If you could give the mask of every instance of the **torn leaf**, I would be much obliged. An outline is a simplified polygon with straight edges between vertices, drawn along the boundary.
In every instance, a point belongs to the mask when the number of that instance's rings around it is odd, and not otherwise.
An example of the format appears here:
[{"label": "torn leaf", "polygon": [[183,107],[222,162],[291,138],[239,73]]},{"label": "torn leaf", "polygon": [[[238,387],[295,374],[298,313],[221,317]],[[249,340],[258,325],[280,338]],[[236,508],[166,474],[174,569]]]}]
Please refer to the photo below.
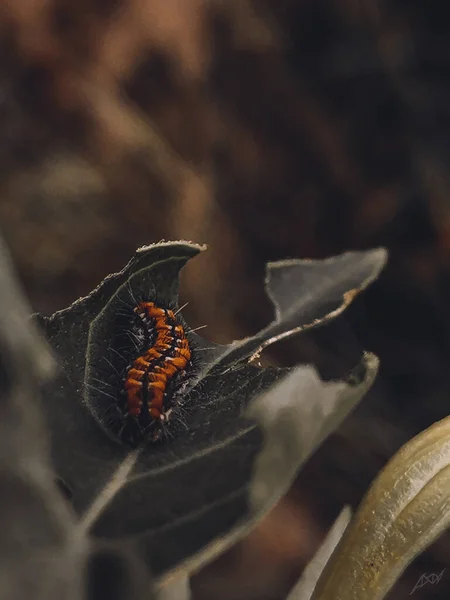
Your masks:
[{"label": "torn leaf", "polygon": [[[355,293],[375,278],[386,260],[384,250],[348,254],[325,261],[292,261],[269,267],[269,289],[278,311],[277,321],[251,339],[230,347],[211,344],[189,329],[178,308],[178,272],[202,247],[177,241],[142,248],[121,272],[108,277],[97,289],[68,308],[40,321],[60,363],[59,377],[45,388],[45,408],[52,439],[52,453],[55,470],[70,491],[72,505],[94,538],[125,547],[143,557],[161,583],[173,570],[192,570],[236,541],[286,490],[301,465],[320,442],[336,427],[370,386],[376,371],[377,360],[369,354],[363,359],[363,382],[324,384],[310,366],[297,369],[260,368],[247,363],[257,348],[325,321],[344,309]],[[139,424],[135,462],[130,464],[130,438],[123,437],[123,423],[129,423],[140,410],[155,410],[156,400],[161,401],[161,437],[146,437],[146,429]],[[287,434],[276,452],[285,461],[275,476],[266,450],[273,447],[287,417],[289,421]],[[300,386],[282,403],[275,384],[289,374]],[[182,327],[188,341],[189,361],[177,372],[180,355],[176,327]],[[128,381],[146,393],[129,394],[125,385]],[[170,372],[177,374],[169,381],[167,363],[176,361]],[[148,391],[156,381],[164,394]],[[134,310],[144,303],[152,303],[141,314]],[[139,359],[141,371],[132,365]]]},{"label": "torn leaf", "polygon": [[227,368],[240,361],[257,354],[264,348],[276,342],[309,329],[322,325],[341,314],[361,291],[373,282],[379,275],[387,260],[386,249],[380,248],[375,250],[356,252],[349,252],[323,260],[306,260],[294,259],[267,264],[266,291],[275,308],[275,320],[256,335],[233,344],[216,359],[221,369]]}]

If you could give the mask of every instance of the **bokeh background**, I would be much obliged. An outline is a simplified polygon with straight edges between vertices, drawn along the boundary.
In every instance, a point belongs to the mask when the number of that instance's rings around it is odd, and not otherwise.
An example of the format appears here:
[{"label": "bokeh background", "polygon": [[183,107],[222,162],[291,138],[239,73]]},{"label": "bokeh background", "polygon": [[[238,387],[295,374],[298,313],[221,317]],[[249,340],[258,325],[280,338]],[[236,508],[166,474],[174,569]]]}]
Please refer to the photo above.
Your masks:
[{"label": "bokeh background", "polygon": [[[345,502],[355,507],[378,471],[405,441],[450,411],[450,205],[448,199],[450,140],[450,12],[445,1],[407,0],[0,0],[0,225],[33,308],[48,314],[87,293],[107,274],[123,267],[138,246],[166,238],[208,243],[209,250],[189,264],[183,275],[182,300],[190,302],[184,313],[193,327],[206,324],[205,337],[223,343],[255,332],[273,317],[263,289],[264,263],[288,257],[323,257],[347,250],[386,245],[391,253],[390,263],[380,281],[334,326],[279,346],[266,359],[286,366],[301,361],[316,364],[325,378],[337,376],[353,365],[362,346],[380,355],[380,379],[358,409],[311,460],[288,495],[246,540],[193,578],[194,600],[282,600]],[[450,535],[444,536],[411,565],[390,596],[390,600],[406,599],[420,576],[448,569],[437,586],[429,585],[415,592],[415,598],[450,598]]]}]

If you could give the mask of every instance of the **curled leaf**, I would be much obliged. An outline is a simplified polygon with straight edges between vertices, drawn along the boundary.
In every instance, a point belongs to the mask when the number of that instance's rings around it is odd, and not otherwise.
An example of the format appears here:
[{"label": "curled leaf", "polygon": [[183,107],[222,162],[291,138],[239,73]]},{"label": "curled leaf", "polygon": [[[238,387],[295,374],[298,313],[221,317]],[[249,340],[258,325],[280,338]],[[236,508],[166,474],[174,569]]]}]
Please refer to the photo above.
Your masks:
[{"label": "curled leaf", "polygon": [[218,359],[221,368],[229,367],[241,360],[257,354],[264,348],[276,342],[301,332],[321,325],[338,316],[349,306],[356,296],[376,279],[388,260],[386,249],[380,248],[374,250],[358,252],[349,252],[323,260],[308,260],[296,259],[267,263],[266,290],[275,307],[275,320],[255,335],[231,345],[224,351],[218,351]]},{"label": "curled leaf", "polygon": [[272,389],[251,404],[247,413],[248,417],[257,421],[265,434],[265,443],[257,458],[250,493],[250,500],[255,512],[273,505],[285,493],[300,467],[321,444],[331,432],[338,428],[347,415],[356,405],[373,383],[378,369],[378,358],[367,352],[358,368],[364,372],[363,380],[357,385],[351,385],[345,382],[322,382],[315,369],[309,366],[299,366]]},{"label": "curled leaf", "polygon": [[[203,247],[176,241],[142,248],[121,272],[110,276],[93,292],[62,311],[40,321],[61,365],[59,377],[46,388],[45,409],[52,436],[52,455],[56,471],[71,492],[71,502],[85,529],[95,539],[122,546],[143,557],[161,584],[179,570],[193,570],[234,542],[286,491],[302,462],[359,400],[372,381],[376,371],[376,359],[365,356],[363,381],[356,385],[348,383],[323,384],[312,368],[293,369],[261,368],[248,363],[256,349],[315,324],[323,323],[345,307],[355,294],[377,276],[386,259],[385,251],[352,253],[327,261],[291,261],[270,267],[268,289],[278,308],[276,323],[239,345],[221,346],[208,342],[189,329],[178,309],[178,273],[188,259],[196,255]],[[128,366],[143,350],[128,323],[140,301],[149,301],[177,313],[176,320],[184,326],[192,356],[183,381],[171,391],[172,413],[161,440],[142,437],[132,461],[128,444],[110,416],[131,419],[127,405],[119,405]],[[291,373],[298,392],[290,393],[289,400],[280,403],[276,383]],[[278,456],[284,457],[284,465],[277,464],[278,476],[267,463],[266,449],[280,436]],[[125,350],[116,342],[127,336],[134,339]],[[291,423],[286,436],[281,433],[281,424],[287,417]],[[298,421],[316,419],[312,432]],[[262,396],[271,387],[270,396]]]},{"label": "curled leaf", "polygon": [[437,538],[450,525],[450,417],[438,422],[408,442],[391,460],[375,480],[352,521],[330,562],[324,570],[313,595],[313,600],[382,600],[411,561]]}]

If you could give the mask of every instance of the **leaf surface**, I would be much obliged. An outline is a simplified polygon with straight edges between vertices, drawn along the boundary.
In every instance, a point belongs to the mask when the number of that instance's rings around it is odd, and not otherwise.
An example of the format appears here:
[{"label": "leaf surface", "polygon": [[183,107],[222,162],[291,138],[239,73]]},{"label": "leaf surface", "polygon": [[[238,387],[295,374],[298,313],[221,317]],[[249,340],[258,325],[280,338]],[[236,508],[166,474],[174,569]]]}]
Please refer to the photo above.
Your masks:
[{"label": "leaf surface", "polygon": [[[291,261],[269,265],[267,290],[276,307],[276,321],[254,337],[228,346],[212,344],[190,330],[180,314],[176,317],[185,327],[193,356],[185,381],[173,392],[174,410],[163,441],[140,444],[134,462],[119,486],[114,487],[119,470],[130,455],[130,447],[123,440],[111,414],[116,414],[127,363],[142,350],[121,344],[134,308],[142,299],[166,308],[177,309],[179,271],[189,259],[202,250],[202,246],[181,242],[169,242],[141,248],[121,272],[110,276],[89,295],[49,318],[37,317],[60,361],[60,376],[46,388],[45,405],[52,436],[53,461],[58,475],[71,490],[73,507],[78,515],[95,514],[88,527],[95,538],[125,544],[144,557],[158,578],[178,568],[192,569],[221,552],[240,535],[285,492],[302,463],[353,407],[373,381],[378,363],[371,355],[364,356],[357,381],[324,384],[310,366],[297,369],[260,368],[248,360],[262,347],[312,326],[324,324],[344,309],[357,293],[378,275],[387,258],[384,250],[346,254],[327,261]],[[109,500],[97,511],[98,499],[101,494]],[[268,457],[278,445],[278,463]],[[313,434],[307,434],[309,419],[313,424]]]}]

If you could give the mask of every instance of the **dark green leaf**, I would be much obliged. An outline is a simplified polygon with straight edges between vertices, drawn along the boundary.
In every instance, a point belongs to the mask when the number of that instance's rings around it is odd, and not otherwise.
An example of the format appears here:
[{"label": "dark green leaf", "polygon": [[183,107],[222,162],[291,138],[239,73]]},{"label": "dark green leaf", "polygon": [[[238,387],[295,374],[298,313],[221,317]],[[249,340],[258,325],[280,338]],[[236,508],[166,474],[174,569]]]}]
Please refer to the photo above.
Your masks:
[{"label": "dark green leaf", "polygon": [[217,359],[222,369],[258,353],[264,348],[273,343],[312,328],[323,325],[332,319],[340,315],[353,300],[356,295],[376,279],[387,261],[387,251],[381,248],[375,250],[360,252],[349,252],[324,260],[305,260],[295,259],[271,263],[267,265],[266,290],[275,307],[275,319],[272,323],[255,335],[234,344],[220,353]]},{"label": "dark green leaf", "polygon": [[39,381],[51,373],[54,365],[46,344],[39,339],[29,321],[29,310],[15,281],[9,265],[9,257],[0,242],[0,388],[0,512],[1,596],[10,600],[24,600],[30,598],[67,599],[78,598],[81,551],[71,541],[71,533],[74,522],[73,515],[59,493],[49,466],[46,445],[47,440],[38,409],[38,397]]},{"label": "dark green leaf", "polygon": [[[198,253],[202,247],[180,242],[160,244],[140,249],[123,271],[106,279],[96,290],[67,309],[40,321],[61,363],[60,377],[47,388],[45,405],[52,434],[53,458],[56,471],[71,491],[73,506],[95,537],[125,544],[145,557],[155,575],[166,573],[188,560],[191,569],[227,546],[286,489],[302,462],[316,445],[336,426],[369,386],[376,371],[375,359],[364,364],[361,385],[329,384],[326,388],[310,368],[294,372],[293,379],[307,382],[308,403],[300,394],[293,395],[287,413],[278,402],[276,386],[267,396],[262,393],[289,373],[290,369],[262,369],[247,362],[259,348],[311,326],[323,323],[340,312],[356,293],[376,277],[385,262],[385,252],[351,253],[326,261],[293,261],[269,266],[268,290],[277,307],[277,321],[252,338],[230,346],[213,345],[192,332],[187,334],[193,354],[187,380],[174,390],[175,408],[163,441],[145,443],[130,459],[130,450],[117,425],[118,403],[127,362],[141,350],[126,349],[117,342],[126,330],[133,307],[142,300],[154,301],[159,306],[176,309],[179,271],[188,259]],[[267,451],[281,431],[286,414],[293,424],[286,438],[294,452],[283,451],[286,463],[277,478],[263,466]],[[298,420],[292,418],[296,409],[307,418],[315,418],[314,435],[300,441]],[[261,486],[275,486],[257,503],[254,498]],[[267,423],[257,408],[267,404],[272,419]],[[329,408],[316,413],[310,408],[317,396],[319,405]],[[263,444],[263,429],[269,442]]]}]

